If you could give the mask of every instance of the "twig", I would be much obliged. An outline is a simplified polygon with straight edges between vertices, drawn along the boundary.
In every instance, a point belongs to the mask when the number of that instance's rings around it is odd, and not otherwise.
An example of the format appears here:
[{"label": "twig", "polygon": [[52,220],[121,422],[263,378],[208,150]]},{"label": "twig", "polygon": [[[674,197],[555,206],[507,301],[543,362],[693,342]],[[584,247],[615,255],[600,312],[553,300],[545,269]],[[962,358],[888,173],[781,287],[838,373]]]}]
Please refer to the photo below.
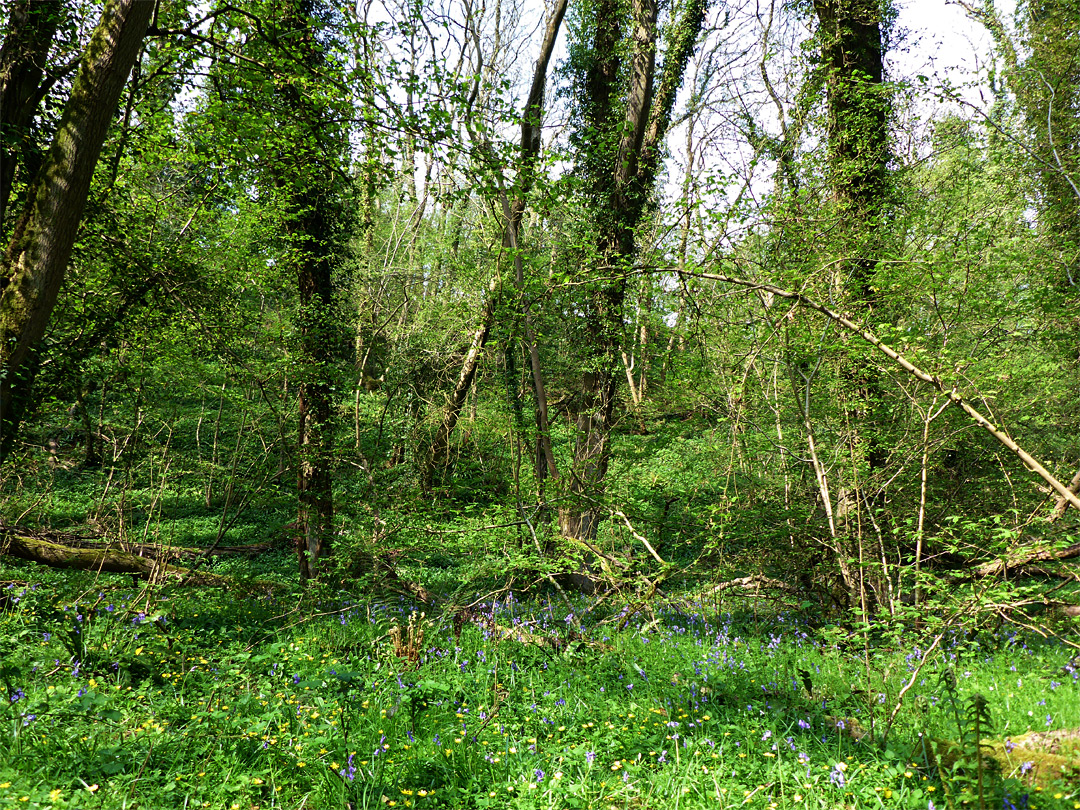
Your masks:
[{"label": "twig", "polygon": [[901,708],[903,700],[906,694],[914,685],[922,669],[929,659],[930,655],[939,644],[948,630],[959,614],[955,614],[946,623],[944,627],[924,653],[907,684],[901,689],[897,697],[897,702],[888,719],[881,740],[881,748],[885,747],[888,735]]}]

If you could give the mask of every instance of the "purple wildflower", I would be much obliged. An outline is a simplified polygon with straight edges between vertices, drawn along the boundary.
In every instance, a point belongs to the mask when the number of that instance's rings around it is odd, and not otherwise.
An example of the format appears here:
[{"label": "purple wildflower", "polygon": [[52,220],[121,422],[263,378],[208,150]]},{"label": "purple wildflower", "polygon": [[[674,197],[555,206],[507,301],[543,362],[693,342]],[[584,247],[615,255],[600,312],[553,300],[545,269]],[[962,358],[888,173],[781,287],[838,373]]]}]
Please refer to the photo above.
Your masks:
[{"label": "purple wildflower", "polygon": [[844,788],[846,781],[844,774],[844,768],[838,763],[831,772],[829,778],[830,783],[834,784],[840,788]]}]

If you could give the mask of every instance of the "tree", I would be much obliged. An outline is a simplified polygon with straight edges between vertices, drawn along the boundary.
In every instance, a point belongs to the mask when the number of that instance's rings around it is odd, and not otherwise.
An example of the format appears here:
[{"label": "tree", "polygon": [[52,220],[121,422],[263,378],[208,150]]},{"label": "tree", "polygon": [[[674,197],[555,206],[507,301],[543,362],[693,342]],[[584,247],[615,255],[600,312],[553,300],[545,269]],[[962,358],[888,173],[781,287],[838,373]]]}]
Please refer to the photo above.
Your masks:
[{"label": "tree", "polygon": [[1073,294],[1080,283],[1080,54],[1080,6],[1069,0],[1037,0],[1026,6],[1024,41],[1028,57],[1011,71],[1012,87],[1020,102],[1032,140],[1040,194],[1040,223],[1054,248],[1059,286]]},{"label": "tree", "polygon": [[[514,270],[515,286],[521,291],[524,284],[524,264],[520,240],[521,226],[541,149],[541,134],[548,67],[567,7],[567,0],[559,0],[548,20],[526,101],[520,119],[521,134],[515,184],[511,194],[500,183],[496,183],[497,205],[502,221],[502,252],[509,254]],[[476,375],[482,353],[494,324],[501,280],[497,274],[491,280],[476,329],[473,333],[456,383],[443,410],[441,421],[432,440],[424,471],[425,486],[430,487],[437,469],[445,463],[449,441]],[[475,133],[483,158],[495,176],[501,176],[502,170],[483,134]],[[545,405],[538,405],[538,414],[542,414],[540,434],[547,435]],[[535,342],[530,324],[526,323],[526,341],[531,345]],[[531,319],[526,305],[524,318],[527,322]],[[538,402],[544,401],[540,382]]]},{"label": "tree", "polygon": [[0,51],[0,233],[5,233],[6,214],[17,166],[21,164],[29,171],[30,153],[36,150],[30,132],[32,120],[51,83],[42,81],[46,74],[46,61],[58,28],[65,14],[61,2],[20,0],[11,6],[7,35]]},{"label": "tree", "polygon": [[332,552],[333,520],[333,371],[335,334],[333,269],[341,240],[340,171],[339,163],[346,143],[335,119],[336,89],[320,86],[328,61],[322,40],[328,33],[322,18],[326,12],[316,0],[297,0],[273,7],[270,37],[281,55],[295,60],[296,69],[274,73],[274,91],[289,135],[287,141],[272,145],[271,178],[284,198],[287,245],[297,278],[300,364],[298,399],[298,434],[299,562],[302,581],[316,576]]},{"label": "tree", "polygon": [[26,206],[15,227],[0,267],[0,461],[11,451],[23,404],[36,371],[35,351],[48,323],[63,282],[100,152],[124,85],[136,59],[155,4],[133,0],[108,0],[80,63],[80,67],[51,146],[28,191]]},{"label": "tree", "polygon": [[[578,102],[577,125],[573,140],[594,239],[586,260],[593,267],[587,277],[589,297],[584,304],[589,348],[572,409],[575,428],[573,459],[566,481],[569,497],[559,508],[559,526],[564,537],[579,544],[590,544],[595,538],[601,517],[604,483],[610,460],[610,440],[620,381],[624,340],[623,311],[627,276],[637,252],[635,235],[651,200],[677,92],[705,19],[705,0],[686,0],[669,32],[662,67],[657,71],[658,7],[652,0],[635,0],[631,3],[628,42],[624,44],[622,6],[613,0],[598,0],[579,17],[581,39],[572,51],[573,91]],[[629,65],[623,65],[622,54],[629,51]],[[577,584],[588,586],[587,578]]]},{"label": "tree", "polygon": [[[834,278],[825,281],[843,291],[853,311],[863,318],[882,308],[883,298],[874,275],[883,256],[885,217],[890,202],[889,159],[889,100],[884,83],[884,45],[886,4],[881,0],[814,0],[826,90],[829,187],[833,195],[839,257]],[[879,373],[863,361],[854,357],[844,360],[839,382],[846,426],[847,457],[851,460],[850,479],[830,494],[824,467],[819,457],[809,410],[809,396],[814,374],[792,364],[792,378],[821,494],[828,516],[834,551],[852,602],[867,592],[857,587],[836,528],[831,500],[835,496],[837,509],[854,513],[854,533],[861,546],[863,525],[876,525],[874,514],[885,503],[876,479],[886,464],[888,453],[876,429],[882,420],[884,397]]]}]

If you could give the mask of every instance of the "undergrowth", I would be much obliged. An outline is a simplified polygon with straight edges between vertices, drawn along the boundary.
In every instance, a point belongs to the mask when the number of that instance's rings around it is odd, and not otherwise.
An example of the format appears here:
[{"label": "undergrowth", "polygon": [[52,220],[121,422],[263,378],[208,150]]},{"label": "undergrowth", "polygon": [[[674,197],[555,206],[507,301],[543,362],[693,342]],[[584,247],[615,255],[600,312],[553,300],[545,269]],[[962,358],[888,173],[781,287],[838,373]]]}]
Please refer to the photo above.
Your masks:
[{"label": "undergrowth", "polygon": [[[653,612],[625,616],[615,603],[571,602],[584,631],[577,635],[564,601],[503,591],[471,607],[466,622],[454,605],[429,615],[402,598],[359,599],[345,594],[302,595],[282,589],[244,596],[212,590],[135,590],[129,578],[60,573],[14,564],[1,571],[0,647],[5,708],[0,757],[0,805],[7,807],[402,807],[641,808],[664,807],[984,807],[1080,808],[1076,781],[1052,781],[1044,763],[1018,759],[1013,769],[993,765],[980,740],[1080,729],[1080,673],[1069,662],[1069,649],[1005,627],[995,632],[940,628],[937,645],[929,635],[879,634],[873,640],[839,629],[813,628],[799,615],[687,593],[657,601]],[[888,715],[899,701],[895,724],[885,736]]]}]

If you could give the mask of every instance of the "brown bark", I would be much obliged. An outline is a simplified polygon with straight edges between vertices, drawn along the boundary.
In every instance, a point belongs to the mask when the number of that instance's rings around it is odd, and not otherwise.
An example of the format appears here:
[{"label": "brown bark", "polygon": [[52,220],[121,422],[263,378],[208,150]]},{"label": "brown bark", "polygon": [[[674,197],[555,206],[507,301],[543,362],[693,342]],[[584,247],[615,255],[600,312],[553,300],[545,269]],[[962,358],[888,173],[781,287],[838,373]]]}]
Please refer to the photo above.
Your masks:
[{"label": "brown bark", "polygon": [[306,580],[317,575],[320,565],[332,552],[333,494],[332,490],[333,432],[331,386],[327,378],[327,368],[332,356],[330,319],[332,306],[332,264],[323,240],[329,237],[331,225],[324,192],[308,189],[300,192],[295,201],[299,209],[309,211],[289,227],[301,248],[297,269],[300,312],[300,340],[306,368],[298,387],[298,520],[301,530],[302,544],[298,551],[301,579]]},{"label": "brown bark", "polygon": [[[880,256],[883,233],[882,215],[888,198],[888,99],[884,88],[882,0],[814,0],[827,92],[827,130],[830,184],[835,198],[840,262],[835,265],[839,283],[852,303],[864,317],[875,310],[879,303],[874,277]],[[844,532],[856,540],[859,592],[864,611],[868,609],[867,578],[885,578],[883,568],[874,573],[864,566],[864,526],[877,525],[874,515],[886,507],[884,492],[877,484],[889,456],[876,428],[883,421],[881,374],[871,366],[852,358],[840,372],[849,389],[841,394],[841,406],[849,428],[846,451],[851,460],[849,480],[844,482],[857,507]],[[850,564],[841,545],[837,546],[835,557],[842,571]]]},{"label": "brown bark", "polygon": [[764,589],[780,591],[795,594],[799,593],[799,588],[789,583],[760,575],[751,575],[719,583],[711,588],[709,592],[716,593],[734,589],[760,591]]},{"label": "brown bark", "polygon": [[559,0],[548,23],[540,58],[536,66],[522,121],[521,156],[521,168],[513,200],[508,205],[504,198],[504,215],[506,223],[503,243],[505,248],[512,251],[515,271],[515,284],[520,298],[525,348],[528,358],[535,403],[536,447],[534,462],[539,497],[543,500],[543,483],[546,478],[556,478],[558,474],[551,439],[547,394],[532,320],[531,303],[525,291],[524,264],[519,244],[520,226],[525,208],[527,194],[533,183],[536,162],[541,149],[541,130],[547,68],[568,4],[567,0]]},{"label": "brown bark", "polygon": [[[657,7],[653,0],[633,0],[631,10],[632,23],[629,80],[621,114],[615,113],[616,95],[622,69],[619,56],[620,6],[612,0],[601,0],[596,7],[597,21],[592,45],[593,59],[585,79],[582,107],[586,125],[601,135],[583,149],[582,162],[597,208],[597,255],[602,275],[616,277],[599,283],[593,295],[587,329],[592,350],[574,412],[576,434],[572,467],[567,486],[570,497],[559,509],[559,528],[565,537],[586,545],[595,539],[603,511],[602,501],[610,455],[610,436],[615,413],[623,348],[623,306],[627,281],[620,275],[636,253],[634,234],[647,207],[660,165],[661,146],[669,125],[675,98],[704,20],[705,0],[688,0],[669,45],[658,80],[655,58],[657,46]],[[604,149],[604,136],[614,138],[615,149]],[[580,575],[571,584],[580,587]]]},{"label": "brown bark", "polygon": [[17,425],[16,399],[26,396],[25,382],[34,370],[27,361],[44,334],[65,275],[100,152],[121,93],[136,58],[155,4],[136,0],[108,0],[86,50],[48,154],[29,191],[26,206],[6,250],[0,272],[0,459],[11,445]]},{"label": "brown bark", "polygon": [[[100,551],[109,549],[156,561],[181,559],[196,560],[204,557],[225,556],[233,557],[244,556],[251,557],[282,547],[284,543],[266,542],[237,546],[181,547],[150,543],[116,541],[115,547],[103,539],[90,539],[66,536],[54,533],[33,532],[23,529],[18,529],[20,534],[31,539],[46,541],[73,550],[87,550]],[[14,527],[0,525],[0,533],[17,531]]]},{"label": "brown bark", "polygon": [[298,401],[297,405],[299,569],[302,582],[320,575],[332,553],[333,521],[333,456],[334,434],[331,370],[334,358],[333,283],[335,226],[338,215],[336,162],[345,149],[345,139],[336,123],[331,100],[302,91],[303,80],[319,75],[326,60],[319,39],[316,3],[294,0],[277,8],[271,41],[299,76],[291,81],[279,74],[272,76],[283,125],[289,128],[292,143],[279,153],[272,178],[291,206],[283,224],[290,241],[297,283],[300,370],[297,375]]},{"label": "brown bark", "polygon": [[1034,564],[1048,562],[1057,562],[1080,557],[1080,543],[1075,543],[1063,548],[1031,548],[1016,550],[1009,554],[1007,558],[993,561],[979,566],[971,572],[972,577],[980,578],[1004,574],[1008,572],[1023,569],[1027,569]]}]

